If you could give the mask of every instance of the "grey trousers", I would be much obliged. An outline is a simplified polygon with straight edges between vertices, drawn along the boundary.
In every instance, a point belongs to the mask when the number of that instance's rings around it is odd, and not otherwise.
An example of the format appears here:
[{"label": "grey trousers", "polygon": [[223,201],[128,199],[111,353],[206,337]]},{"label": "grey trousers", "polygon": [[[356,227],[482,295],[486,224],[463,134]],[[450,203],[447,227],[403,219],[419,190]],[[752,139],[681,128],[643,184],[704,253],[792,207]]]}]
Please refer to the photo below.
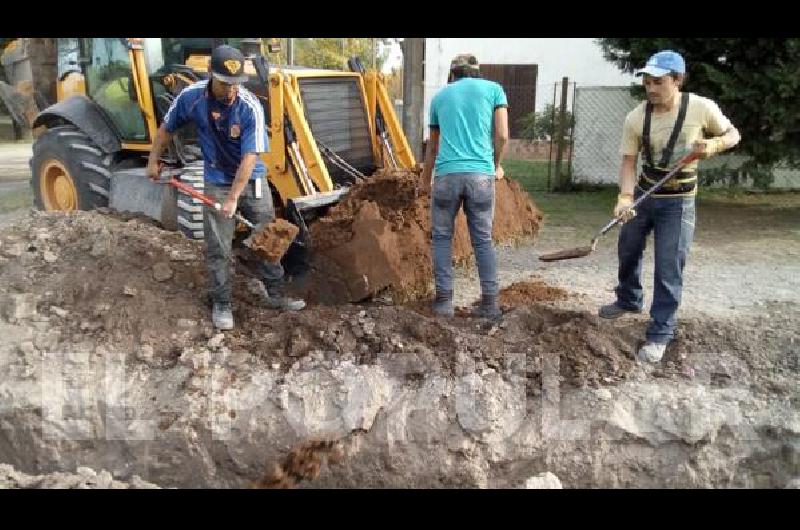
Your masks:
[{"label": "grey trousers", "polygon": [[[271,295],[280,292],[283,283],[284,273],[283,266],[265,261],[243,245],[243,241],[250,234],[235,235],[236,220],[204,207],[204,235],[206,243],[206,262],[209,278],[209,295],[213,303],[230,303],[232,298],[232,287],[231,258],[234,248],[250,270],[256,272]],[[262,197],[255,198],[254,183],[250,181],[240,196],[238,203],[238,211],[247,219],[256,225],[256,230],[275,219],[274,207],[269,187],[266,182],[262,182]],[[216,186],[206,181],[205,186],[205,193],[215,198],[218,202],[223,203],[230,192],[230,187]]]}]

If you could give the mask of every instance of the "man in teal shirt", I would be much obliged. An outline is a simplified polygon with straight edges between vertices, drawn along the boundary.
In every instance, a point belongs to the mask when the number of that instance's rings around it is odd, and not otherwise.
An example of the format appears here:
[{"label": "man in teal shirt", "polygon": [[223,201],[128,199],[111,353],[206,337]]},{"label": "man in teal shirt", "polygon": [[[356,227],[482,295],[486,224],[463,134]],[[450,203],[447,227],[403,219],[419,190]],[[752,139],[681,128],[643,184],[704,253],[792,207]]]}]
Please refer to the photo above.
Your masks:
[{"label": "man in teal shirt", "polygon": [[494,180],[503,178],[502,157],[508,138],[507,99],[503,89],[499,84],[480,78],[478,61],[473,55],[463,54],[456,57],[451,63],[449,84],[433,98],[430,109],[430,136],[427,146],[423,177],[425,183],[433,179],[431,208],[433,261],[436,292],[433,310],[439,316],[453,316],[452,241],[455,217],[463,204],[479,274],[482,293],[481,303],[472,315],[489,318],[498,318],[502,315],[497,302],[498,287],[496,257],[492,236],[494,205]]}]

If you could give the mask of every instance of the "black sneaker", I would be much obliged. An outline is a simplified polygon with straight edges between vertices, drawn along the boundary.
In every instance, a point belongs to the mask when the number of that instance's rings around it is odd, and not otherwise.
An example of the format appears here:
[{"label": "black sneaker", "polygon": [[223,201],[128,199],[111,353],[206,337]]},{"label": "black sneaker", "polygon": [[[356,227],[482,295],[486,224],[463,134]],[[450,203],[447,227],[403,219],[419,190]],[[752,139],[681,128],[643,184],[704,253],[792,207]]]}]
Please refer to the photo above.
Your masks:
[{"label": "black sneaker", "polygon": [[479,318],[486,318],[492,320],[499,320],[502,316],[502,312],[498,305],[497,299],[497,295],[483,295],[480,304],[471,311],[471,316]]},{"label": "black sneaker", "polygon": [[627,313],[637,314],[642,312],[642,309],[632,310],[626,309],[619,306],[615,303],[609,304],[603,306],[599,309],[598,314],[601,318],[610,319],[615,319],[620,317]]},{"label": "black sneaker", "polygon": [[430,306],[432,311],[436,316],[447,317],[454,317],[453,295],[453,291],[437,291],[434,299]]},{"label": "black sneaker", "polygon": [[434,314],[438,316],[447,317],[454,317],[454,308],[452,298],[448,298],[446,299],[435,299],[431,305],[431,309]]}]

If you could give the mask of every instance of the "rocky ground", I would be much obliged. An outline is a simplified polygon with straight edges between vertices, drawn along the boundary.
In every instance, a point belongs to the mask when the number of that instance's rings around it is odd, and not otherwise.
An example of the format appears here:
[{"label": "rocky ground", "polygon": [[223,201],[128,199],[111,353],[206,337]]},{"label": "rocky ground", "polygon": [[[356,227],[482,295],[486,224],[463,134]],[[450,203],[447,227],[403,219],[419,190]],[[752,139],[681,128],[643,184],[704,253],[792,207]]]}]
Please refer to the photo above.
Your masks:
[{"label": "rocky ground", "polygon": [[[689,278],[705,274],[729,297],[738,312],[714,311],[719,299],[688,288],[679,334],[661,364],[649,368],[633,361],[646,316],[607,322],[596,318],[594,304],[604,301],[613,278],[613,254],[545,267],[534,266],[536,254],[571,240],[541,239],[536,246],[502,250],[505,317],[499,324],[468,318],[432,319],[424,302],[394,305],[379,301],[339,305],[313,305],[299,313],[282,314],[259,306],[259,291],[246,274],[238,274],[234,287],[236,330],[217,334],[210,325],[201,245],[136,218],[80,211],[69,215],[28,213],[0,227],[0,296],[2,303],[0,358],[0,461],[28,474],[78,473],[84,466],[107,471],[114,480],[133,483],[134,475],[164,487],[265,487],[287,485],[309,487],[787,487],[800,475],[800,426],[798,305],[781,290],[798,291],[791,259],[798,247],[761,243],[761,235],[739,245],[701,236]],[[732,266],[747,267],[746,256],[754,247],[777,260],[762,268],[773,276],[764,282],[749,273],[735,281],[722,275],[721,252]],[[773,223],[764,230],[797,230]],[[461,292],[460,306],[474,301]],[[701,266],[717,262],[716,274]],[[22,487],[23,478],[6,481]]]},{"label": "rocky ground", "polygon": [[17,471],[11,466],[4,464],[0,464],[0,489],[133,489],[158,489],[158,486],[144,481],[139,477],[134,475],[128,482],[115,480],[108,471],[102,470],[98,473],[89,467],[79,467],[75,473],[56,472],[44,475],[29,475]]}]

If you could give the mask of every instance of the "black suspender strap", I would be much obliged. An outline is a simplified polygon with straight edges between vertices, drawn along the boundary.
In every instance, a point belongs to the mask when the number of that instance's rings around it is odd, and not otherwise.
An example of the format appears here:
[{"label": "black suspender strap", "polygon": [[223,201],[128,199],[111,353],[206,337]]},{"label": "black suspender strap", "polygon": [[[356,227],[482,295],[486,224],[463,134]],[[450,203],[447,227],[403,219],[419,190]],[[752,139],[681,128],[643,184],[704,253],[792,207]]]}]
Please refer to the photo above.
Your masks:
[{"label": "black suspender strap", "polygon": [[[644,157],[643,172],[640,176],[638,184],[639,188],[646,191],[665,174],[686,117],[689,99],[689,93],[683,93],[675,123],[667,144],[662,152],[658,167],[654,166],[650,139],[653,105],[648,101],[645,108],[645,114],[642,135],[642,148]],[[696,192],[697,184],[697,178],[696,173],[681,173],[680,176],[669,180],[662,189],[655,192],[652,196],[663,197],[692,195]]]},{"label": "black suspender strap", "polygon": [[678,115],[672,132],[666,147],[662,153],[662,157],[660,163],[660,167],[666,167],[670,162],[676,142],[681,131],[685,120],[689,98],[689,93],[683,93],[682,96]]},{"label": "black suspender strap", "polygon": [[653,167],[652,153],[650,140],[651,120],[653,108],[652,102],[647,101],[645,109],[645,113],[642,136],[642,144],[644,152],[645,164],[648,166]]},{"label": "black suspender strap", "polygon": [[[673,153],[674,148],[683,126],[688,108],[689,97],[689,93],[683,93],[681,99],[678,115],[670,137],[666,146],[662,152],[662,156],[659,163],[659,167],[666,167],[669,163]],[[649,101],[646,103],[642,137],[642,145],[644,153],[645,164],[650,167],[654,167],[650,137],[653,106]]]}]

